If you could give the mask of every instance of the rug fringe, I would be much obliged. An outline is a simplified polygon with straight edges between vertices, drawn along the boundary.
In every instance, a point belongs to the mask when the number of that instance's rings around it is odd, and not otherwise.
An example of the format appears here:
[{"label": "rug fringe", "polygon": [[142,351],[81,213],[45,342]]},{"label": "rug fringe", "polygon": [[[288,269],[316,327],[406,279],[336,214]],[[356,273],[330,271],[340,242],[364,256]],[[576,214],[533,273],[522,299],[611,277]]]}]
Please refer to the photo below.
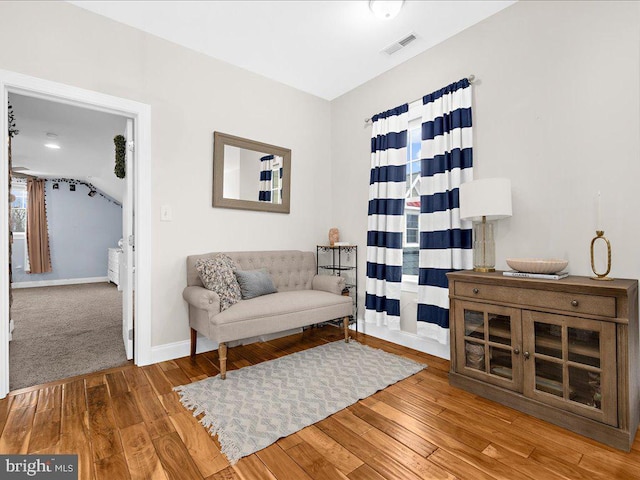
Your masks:
[{"label": "rug fringe", "polygon": [[227,458],[230,464],[233,465],[239,461],[243,456],[239,448],[234,440],[223,435],[224,439],[220,436],[224,433],[220,431],[219,420],[214,414],[207,413],[205,407],[201,405],[194,399],[193,399],[185,389],[186,386],[179,386],[172,389],[179,394],[180,400],[184,407],[191,411],[193,416],[197,417],[204,412],[204,416],[199,421],[207,430],[211,436],[218,435],[218,439],[221,447],[221,451]]}]

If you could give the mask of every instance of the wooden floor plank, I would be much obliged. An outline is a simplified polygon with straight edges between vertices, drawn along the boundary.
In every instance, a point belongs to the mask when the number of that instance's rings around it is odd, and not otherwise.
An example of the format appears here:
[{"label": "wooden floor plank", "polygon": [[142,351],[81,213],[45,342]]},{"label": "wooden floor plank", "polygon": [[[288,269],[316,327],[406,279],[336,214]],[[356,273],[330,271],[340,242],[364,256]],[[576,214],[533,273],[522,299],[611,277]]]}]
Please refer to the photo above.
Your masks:
[{"label": "wooden floor plank", "polygon": [[224,469],[230,465],[226,458],[220,451],[207,431],[190,413],[185,410],[181,413],[172,415],[170,419],[182,441],[186,447],[190,454],[202,476],[207,477]]},{"label": "wooden floor plank", "polygon": [[61,405],[57,408],[53,408],[36,412],[34,417],[32,433],[30,437],[28,452],[31,453],[45,451],[54,447],[60,441],[61,425]]},{"label": "wooden floor plank", "polygon": [[168,478],[172,480],[196,480],[205,478],[200,473],[189,453],[186,447],[176,432],[173,432],[161,437],[156,438],[152,440],[156,451]]},{"label": "wooden floor plank", "polygon": [[241,480],[235,470],[230,466],[223,470],[206,478],[205,480]]},{"label": "wooden floor plank", "polygon": [[[141,368],[130,365],[17,391],[0,401],[0,453],[78,454],[79,458],[79,480],[130,479],[285,480],[347,479],[354,480],[453,478],[476,480],[552,479],[589,480],[640,478],[640,436],[628,454],[448,385],[448,362],[383,340],[351,332],[361,343],[428,364],[428,368],[315,424],[231,465],[220,451],[220,445],[181,404],[172,386],[218,374],[216,351]],[[343,338],[341,329],[324,326],[279,339],[229,349],[231,368],[255,364]]]},{"label": "wooden floor plank", "polygon": [[87,404],[84,380],[80,379],[63,385],[63,416],[74,416],[87,410]]},{"label": "wooden floor plank", "polygon": [[241,458],[233,467],[239,476],[242,480],[277,480],[264,464],[259,459],[255,454]]},{"label": "wooden floor plank", "polygon": [[273,444],[268,447],[256,452],[256,455],[269,470],[274,477],[279,480],[313,480],[305,472],[278,444]]},{"label": "wooden floor plank", "polygon": [[110,396],[113,398],[124,394],[129,391],[129,387],[127,382],[122,371],[112,372],[105,375],[107,385],[108,385]]},{"label": "wooden floor plank", "polygon": [[78,454],[79,480],[89,480],[95,478],[95,467],[93,454],[92,452],[93,448],[89,431],[88,411],[85,411],[79,414],[62,418],[60,439],[53,452],[57,454]]},{"label": "wooden floor plank", "polygon": [[123,454],[116,454],[95,462],[96,478],[98,480],[112,480],[116,479],[121,480],[130,480],[131,477]]},{"label": "wooden floor plank", "polygon": [[321,430],[365,462],[370,465],[373,469],[386,478],[399,479],[414,479],[420,477],[380,449],[375,445],[343,427],[342,424],[335,419],[330,417],[316,424]]},{"label": "wooden floor plank", "polygon": [[141,367],[145,373],[150,383],[158,396],[172,391],[172,385],[167,379],[162,370],[157,364]]},{"label": "wooden floor plank", "polygon": [[460,479],[481,480],[495,480],[495,477],[483,471],[453,455],[443,449],[439,449],[429,456],[429,460],[440,467],[449,471]]},{"label": "wooden floor plank", "polygon": [[354,470],[363,465],[363,461],[354,455],[312,424],[296,433],[304,441],[313,448],[345,475],[347,475]]},{"label": "wooden floor plank", "polygon": [[0,437],[0,451],[3,454],[26,454],[32,432],[33,422],[36,410],[36,405],[24,406],[20,408],[11,408],[6,421],[4,428]]},{"label": "wooden floor plank", "polygon": [[146,385],[132,392],[139,410],[152,438],[156,438],[175,431],[175,429],[170,421],[167,413],[150,385]]},{"label": "wooden floor plank", "polygon": [[122,429],[135,424],[143,422],[143,418],[139,410],[133,393],[127,391],[111,399],[113,410],[118,428]]},{"label": "wooden floor plank", "polygon": [[352,472],[347,476],[349,480],[384,480],[384,477],[379,474],[369,466],[364,463],[362,466]]},{"label": "wooden floor plank", "polygon": [[167,477],[155,449],[151,438],[144,424],[136,424],[120,430],[120,433],[127,465],[132,480],[167,480]]},{"label": "wooden floor plank", "polygon": [[286,451],[287,454],[303,469],[307,476],[315,480],[327,480],[346,479],[347,477],[343,474],[332,464],[326,459],[316,450],[304,441]]},{"label": "wooden floor plank", "polygon": [[426,457],[435,451],[437,447],[409,430],[366,407],[362,403],[357,403],[348,409],[355,415],[369,424],[376,429],[384,433],[402,443],[421,456]]},{"label": "wooden floor plank", "polygon": [[36,412],[38,413],[46,410],[55,409],[60,410],[62,402],[62,385],[54,385],[40,389],[38,395],[37,408]]},{"label": "wooden floor plank", "polygon": [[87,389],[89,432],[93,448],[94,459],[97,461],[122,452],[122,447],[115,420],[108,392],[106,385],[101,385]]}]

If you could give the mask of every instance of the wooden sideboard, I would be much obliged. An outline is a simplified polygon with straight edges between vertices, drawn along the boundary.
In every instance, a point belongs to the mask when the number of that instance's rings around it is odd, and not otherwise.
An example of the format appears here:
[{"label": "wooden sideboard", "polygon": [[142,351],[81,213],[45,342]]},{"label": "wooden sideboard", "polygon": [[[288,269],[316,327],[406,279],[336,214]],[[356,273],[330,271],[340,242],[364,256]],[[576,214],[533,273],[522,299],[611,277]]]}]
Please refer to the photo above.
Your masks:
[{"label": "wooden sideboard", "polygon": [[462,271],[449,273],[451,356],[450,384],[532,415],[622,450],[629,451],[638,427],[640,406],[638,307],[638,280],[595,281],[587,277],[570,276],[561,280],[547,280],[507,277],[500,272],[485,273]]}]

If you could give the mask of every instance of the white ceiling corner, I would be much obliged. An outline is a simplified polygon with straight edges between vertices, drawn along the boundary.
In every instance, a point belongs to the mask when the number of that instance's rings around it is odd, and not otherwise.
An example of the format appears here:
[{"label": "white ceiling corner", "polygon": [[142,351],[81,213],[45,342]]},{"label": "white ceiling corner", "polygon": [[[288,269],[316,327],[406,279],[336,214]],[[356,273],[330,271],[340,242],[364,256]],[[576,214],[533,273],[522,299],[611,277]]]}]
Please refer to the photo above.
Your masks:
[{"label": "white ceiling corner", "polygon": [[[391,20],[378,19],[369,10],[367,0],[345,1],[288,0],[282,1],[69,1],[75,5],[186,47],[328,100],[339,96],[511,5],[516,0],[475,1],[429,1],[407,0],[399,15]],[[381,52],[387,46],[412,32],[419,38],[391,56]]]}]

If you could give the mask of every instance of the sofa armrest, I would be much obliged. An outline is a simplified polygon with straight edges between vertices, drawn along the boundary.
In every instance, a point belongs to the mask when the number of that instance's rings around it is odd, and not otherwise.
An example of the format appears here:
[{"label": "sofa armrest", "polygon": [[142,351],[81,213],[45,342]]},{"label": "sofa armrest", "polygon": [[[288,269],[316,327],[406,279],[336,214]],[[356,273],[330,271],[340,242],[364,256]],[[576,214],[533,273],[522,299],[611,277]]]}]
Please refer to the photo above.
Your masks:
[{"label": "sofa armrest", "polygon": [[345,287],[345,280],[343,277],[328,275],[316,275],[312,281],[312,290],[319,290],[340,295]]},{"label": "sofa armrest", "polygon": [[215,314],[220,312],[220,298],[217,293],[200,286],[188,286],[183,291],[183,298],[191,305],[197,308],[208,311],[211,314]]}]

